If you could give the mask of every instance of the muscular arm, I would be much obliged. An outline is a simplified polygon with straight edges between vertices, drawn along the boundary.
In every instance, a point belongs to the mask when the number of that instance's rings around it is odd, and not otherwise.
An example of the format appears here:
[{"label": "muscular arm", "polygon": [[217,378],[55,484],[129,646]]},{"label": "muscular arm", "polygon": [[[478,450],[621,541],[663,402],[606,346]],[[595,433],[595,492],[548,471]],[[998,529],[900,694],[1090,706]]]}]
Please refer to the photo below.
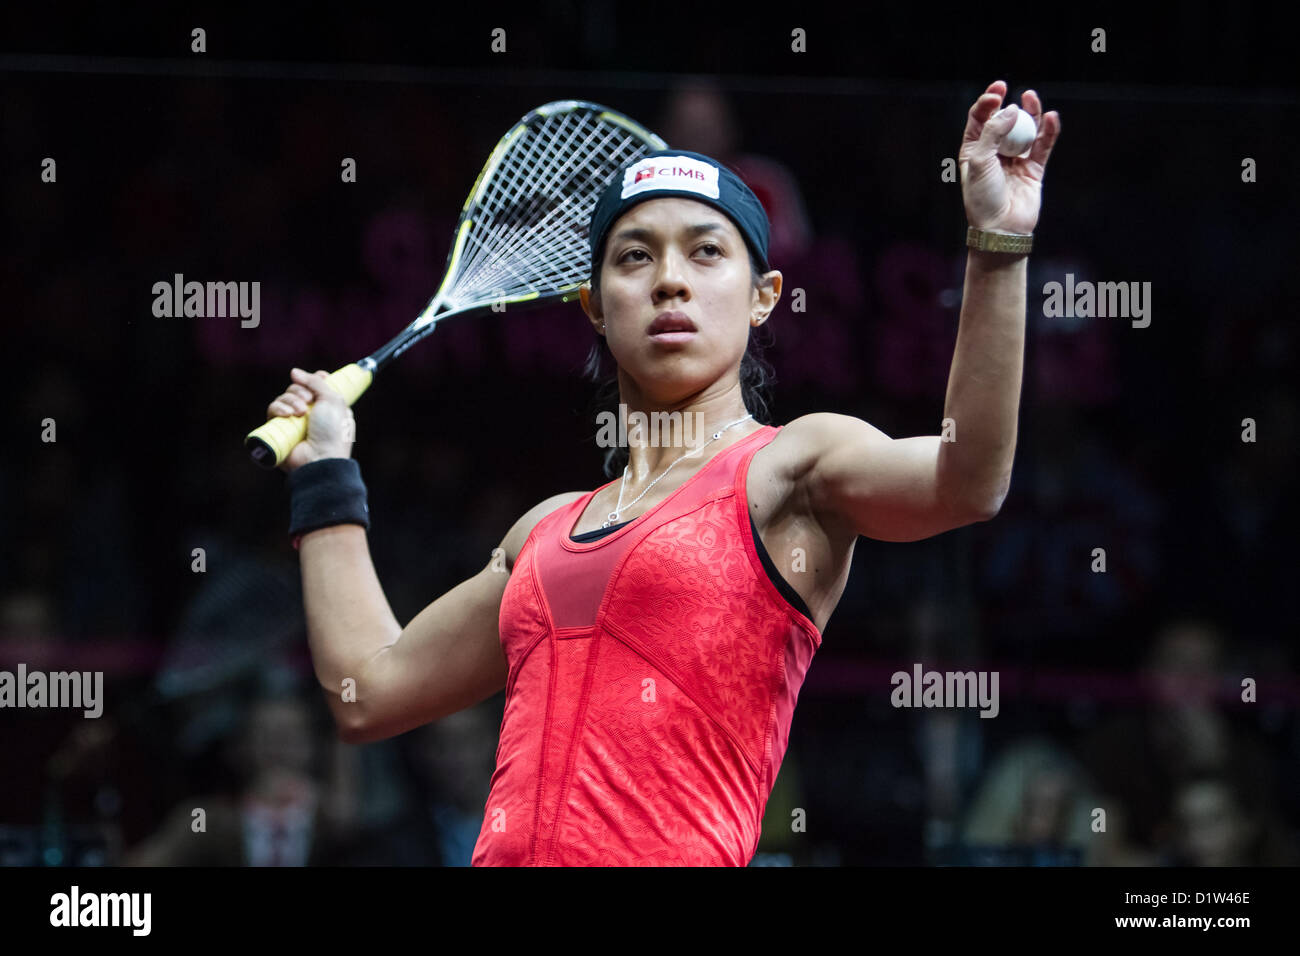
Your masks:
[{"label": "muscular arm", "polygon": [[[399,625],[383,593],[370,556],[365,530],[358,525],[343,525],[311,532],[301,539],[300,556],[309,640],[314,667],[344,742],[359,743],[388,738],[478,703],[505,687],[507,667],[499,642],[498,621],[500,602],[515,559],[532,529],[545,515],[581,496],[577,491],[546,499],[520,518],[501,541],[502,560],[489,560],[482,570],[432,602],[404,628]],[[355,701],[343,700],[343,681],[350,677],[355,683]]]},{"label": "muscular arm", "polygon": [[[895,541],[916,540],[995,515],[1008,492],[1016,441],[1025,336],[1027,261],[1023,256],[972,250],[968,255],[959,331],[947,389],[944,418],[952,420],[951,442],[932,435],[894,440],[864,422],[843,416],[817,414],[791,423],[791,453],[784,465],[793,482],[801,488],[824,527]],[[999,147],[1016,122],[1018,110],[1000,108],[1008,91],[1005,81],[995,80],[971,106],[959,153],[963,199],[969,225],[979,230],[1031,235],[1038,220],[1044,170],[1062,127],[1056,111],[1046,112],[1035,90],[1023,91],[1020,106],[1034,121],[1038,131],[1028,151],[1015,157],[1000,156]]]},{"label": "muscular arm", "polygon": [[972,250],[968,261],[964,299],[943,417],[952,420],[952,442],[935,435],[894,439],[859,418],[827,413],[812,414],[791,422],[782,432],[789,469],[806,491],[810,507],[822,521],[868,537],[890,541],[914,541],[995,516],[1009,489],[1016,439],[1024,351],[1026,259]]}]

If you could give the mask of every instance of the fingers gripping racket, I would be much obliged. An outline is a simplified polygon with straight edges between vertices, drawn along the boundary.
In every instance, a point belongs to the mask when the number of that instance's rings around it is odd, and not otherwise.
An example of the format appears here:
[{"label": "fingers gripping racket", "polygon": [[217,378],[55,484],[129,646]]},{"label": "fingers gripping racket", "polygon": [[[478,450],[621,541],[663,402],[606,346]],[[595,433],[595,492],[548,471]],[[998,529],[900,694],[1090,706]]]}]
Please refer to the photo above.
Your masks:
[{"label": "fingers gripping racket", "polygon": [[[370,356],[335,371],[327,380],[351,405],[364,393],[380,370],[434,330],[438,322],[452,315],[488,310],[495,304],[539,305],[555,300],[570,301],[590,273],[590,253],[587,242],[589,223],[600,194],[624,163],[668,146],[664,141],[622,114],[590,102],[571,100],[548,103],[528,113],[500,140],[479,175],[463,207],[440,288],[419,316],[402,332]],[[269,469],[279,465],[306,435],[308,415],[274,418],[248,434],[244,442],[254,462]]]}]

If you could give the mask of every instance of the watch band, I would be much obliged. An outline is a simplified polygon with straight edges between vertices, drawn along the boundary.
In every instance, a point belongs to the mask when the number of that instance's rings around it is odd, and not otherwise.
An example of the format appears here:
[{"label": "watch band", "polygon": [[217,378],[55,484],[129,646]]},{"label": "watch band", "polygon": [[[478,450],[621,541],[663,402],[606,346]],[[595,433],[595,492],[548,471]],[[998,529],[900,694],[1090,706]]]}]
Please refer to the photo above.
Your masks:
[{"label": "watch band", "polygon": [[967,246],[973,249],[984,251],[1018,254],[1027,254],[1032,250],[1033,234],[1016,234],[992,232],[968,227],[966,241]]}]

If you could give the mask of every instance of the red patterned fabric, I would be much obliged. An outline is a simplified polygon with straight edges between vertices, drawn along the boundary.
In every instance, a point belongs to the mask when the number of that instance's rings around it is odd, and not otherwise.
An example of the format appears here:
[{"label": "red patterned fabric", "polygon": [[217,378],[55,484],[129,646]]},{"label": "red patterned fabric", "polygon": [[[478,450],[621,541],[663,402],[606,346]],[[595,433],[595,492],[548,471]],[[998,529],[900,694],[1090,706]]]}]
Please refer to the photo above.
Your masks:
[{"label": "red patterned fabric", "polygon": [[497,762],[472,865],[747,865],[756,851],[763,812],[786,750],[797,694],[822,637],[814,625],[781,596],[761,565],[750,528],[745,479],[752,456],[781,430],[768,425],[720,452],[663,502],[611,534],[586,544],[570,541],[573,526],[599,488],[539,521],[518,555],[500,607],[500,634],[509,669]]}]

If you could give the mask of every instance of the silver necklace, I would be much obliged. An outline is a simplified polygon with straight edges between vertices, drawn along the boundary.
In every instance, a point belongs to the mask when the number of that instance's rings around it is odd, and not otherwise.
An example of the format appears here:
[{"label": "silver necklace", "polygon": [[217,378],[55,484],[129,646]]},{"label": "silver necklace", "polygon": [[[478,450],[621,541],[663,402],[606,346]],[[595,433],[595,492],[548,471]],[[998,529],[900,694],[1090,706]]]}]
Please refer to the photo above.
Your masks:
[{"label": "silver necklace", "polygon": [[752,413],[721,428],[705,443],[692,451],[685,453],[669,465],[660,476],[650,483],[636,498],[624,506],[622,502],[626,481],[630,467],[630,460],[625,469],[622,477],[616,510],[610,513],[602,524],[602,528],[607,528],[618,522],[619,515],[626,508],[631,508],[660,480],[678,463],[685,458],[694,456],[700,453],[707,445],[720,438],[725,431],[748,420],[753,417]]}]

